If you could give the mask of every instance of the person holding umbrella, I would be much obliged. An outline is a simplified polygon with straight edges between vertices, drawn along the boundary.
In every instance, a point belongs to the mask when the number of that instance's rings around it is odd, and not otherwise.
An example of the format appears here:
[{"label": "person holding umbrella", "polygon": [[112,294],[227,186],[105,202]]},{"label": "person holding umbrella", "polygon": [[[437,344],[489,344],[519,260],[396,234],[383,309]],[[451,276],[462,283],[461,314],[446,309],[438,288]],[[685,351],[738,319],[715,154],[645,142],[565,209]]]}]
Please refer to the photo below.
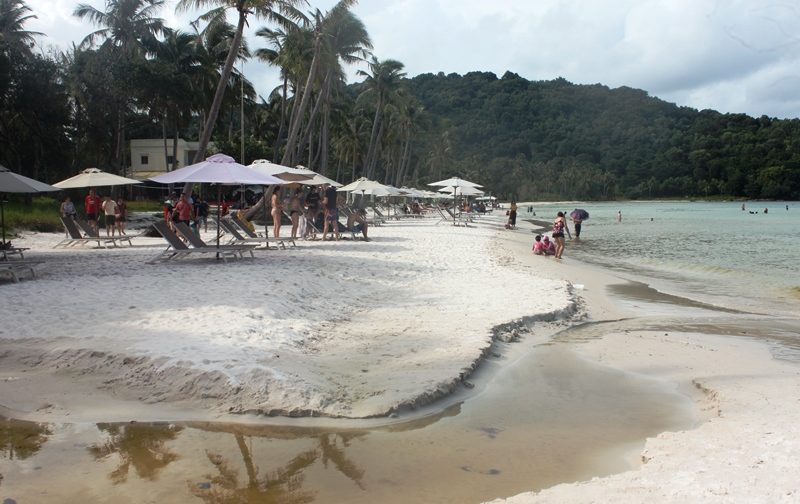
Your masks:
[{"label": "person holding umbrella", "polygon": [[585,210],[576,208],[569,214],[574,224],[575,234],[575,239],[579,240],[581,232],[582,221],[588,219],[589,215]]}]

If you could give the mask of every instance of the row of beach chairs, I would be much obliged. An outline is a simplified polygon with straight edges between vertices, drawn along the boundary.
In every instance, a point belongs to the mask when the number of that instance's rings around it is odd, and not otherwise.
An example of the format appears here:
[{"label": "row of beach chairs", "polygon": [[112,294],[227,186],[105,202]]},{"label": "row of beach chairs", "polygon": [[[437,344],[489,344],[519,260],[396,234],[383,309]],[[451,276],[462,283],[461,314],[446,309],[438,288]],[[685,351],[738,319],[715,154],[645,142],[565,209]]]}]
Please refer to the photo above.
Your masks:
[{"label": "row of beach chairs", "polygon": [[194,255],[212,255],[226,262],[228,258],[243,258],[245,253],[254,258],[253,249],[257,246],[244,244],[236,245],[213,245],[205,242],[191,230],[189,226],[184,223],[174,223],[172,228],[166,221],[162,220],[152,225],[169,245],[159,254],[147,262],[151,264],[160,262],[183,258]]}]

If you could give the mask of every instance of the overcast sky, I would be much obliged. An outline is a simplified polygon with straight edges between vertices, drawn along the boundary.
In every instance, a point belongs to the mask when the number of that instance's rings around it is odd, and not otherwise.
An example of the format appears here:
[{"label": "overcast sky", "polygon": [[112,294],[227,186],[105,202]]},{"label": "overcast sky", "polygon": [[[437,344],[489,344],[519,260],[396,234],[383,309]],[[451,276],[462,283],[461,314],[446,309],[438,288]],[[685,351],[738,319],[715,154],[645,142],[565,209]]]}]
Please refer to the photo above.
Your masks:
[{"label": "overcast sky", "polygon": [[[352,11],[366,24],[378,59],[395,59],[404,63],[408,77],[428,72],[463,73],[486,70],[501,76],[507,69],[531,80],[548,80],[561,77],[575,83],[634,87],[670,102],[695,108],[785,118],[800,118],[800,4],[795,0],[361,0]],[[25,28],[47,34],[41,44],[65,47],[96,29],[71,16],[77,2],[70,0],[26,0],[38,19],[27,24]],[[278,83],[277,72],[253,61],[245,66],[245,73],[264,97]],[[187,29],[192,16],[175,16],[173,0],[169,0],[161,15],[170,27]],[[326,11],[336,2],[331,0],[311,0],[311,7]],[[265,23],[258,20],[250,20],[249,35]],[[104,11],[104,0],[83,0]],[[262,45],[252,35],[248,40],[252,50]]]}]

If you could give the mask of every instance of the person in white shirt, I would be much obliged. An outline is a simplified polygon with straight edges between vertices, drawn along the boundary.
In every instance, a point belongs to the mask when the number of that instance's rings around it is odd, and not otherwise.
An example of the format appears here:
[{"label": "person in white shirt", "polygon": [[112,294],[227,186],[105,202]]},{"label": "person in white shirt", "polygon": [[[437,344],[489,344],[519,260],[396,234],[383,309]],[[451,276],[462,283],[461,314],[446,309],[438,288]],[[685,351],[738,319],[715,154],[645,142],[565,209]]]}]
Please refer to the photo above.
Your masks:
[{"label": "person in white shirt", "polygon": [[109,196],[107,196],[102,204],[102,209],[104,213],[105,218],[104,223],[106,230],[107,236],[114,236],[116,231],[115,218],[117,210],[117,203]]}]

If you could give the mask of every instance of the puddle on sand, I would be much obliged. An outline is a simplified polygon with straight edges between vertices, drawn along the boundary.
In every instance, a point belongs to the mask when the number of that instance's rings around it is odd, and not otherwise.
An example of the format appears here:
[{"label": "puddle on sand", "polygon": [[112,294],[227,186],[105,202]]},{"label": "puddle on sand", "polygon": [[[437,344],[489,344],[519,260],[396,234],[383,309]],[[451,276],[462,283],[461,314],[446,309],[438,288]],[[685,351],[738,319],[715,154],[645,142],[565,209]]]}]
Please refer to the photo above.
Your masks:
[{"label": "puddle on sand", "polygon": [[694,423],[691,400],[659,385],[584,361],[568,350],[568,345],[544,345],[499,372],[481,393],[434,416],[403,423],[360,429],[249,425],[193,422],[166,424],[37,424],[7,420],[0,421],[0,496],[21,502],[152,503],[406,503],[411,502],[472,503],[624,470],[631,466],[620,448],[641,447],[644,439],[665,430],[688,428]]}]

